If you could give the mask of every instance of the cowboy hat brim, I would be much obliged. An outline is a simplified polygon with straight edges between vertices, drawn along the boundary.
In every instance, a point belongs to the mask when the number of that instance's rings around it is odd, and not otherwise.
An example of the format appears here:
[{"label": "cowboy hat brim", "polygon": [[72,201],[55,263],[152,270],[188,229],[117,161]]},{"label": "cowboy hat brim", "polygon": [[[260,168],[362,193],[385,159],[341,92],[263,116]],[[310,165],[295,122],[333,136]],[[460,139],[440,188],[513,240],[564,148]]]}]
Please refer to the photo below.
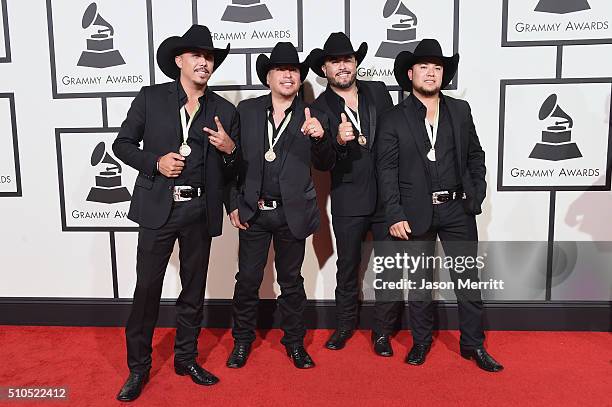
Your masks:
[{"label": "cowboy hat brim", "polygon": [[459,58],[459,54],[456,54],[450,57],[431,55],[432,56],[424,55],[415,56],[411,51],[402,51],[397,56],[394,63],[394,75],[397,82],[403,90],[410,92],[412,91],[412,82],[408,76],[408,70],[421,59],[428,58],[437,58],[441,60],[443,65],[443,75],[441,89],[443,89],[447,87],[455,76],[458,66]]},{"label": "cowboy hat brim", "polygon": [[331,57],[335,57],[354,54],[357,62],[357,66],[362,62],[365,57],[367,53],[368,47],[366,42],[362,42],[358,49],[353,52],[326,52],[324,49],[316,48],[312,50],[309,56],[310,64],[310,68],[320,77],[324,78],[326,77],[322,69],[323,64],[324,65],[326,58]]},{"label": "cowboy hat brim", "polygon": [[161,43],[157,52],[157,62],[160,69],[164,74],[172,79],[178,79],[180,72],[180,70],[175,62],[175,57],[186,51],[195,50],[203,50],[212,52],[214,56],[214,64],[213,71],[217,69],[220,66],[227,56],[230,50],[230,46],[229,44],[224,48],[215,48],[208,45],[201,45],[189,42],[178,36],[174,36],[168,38]]},{"label": "cowboy hat brim", "polygon": [[302,84],[304,82],[308,74],[309,69],[308,58],[303,62],[297,63],[294,61],[290,62],[286,62],[280,61],[272,62],[268,56],[264,54],[260,54],[256,61],[256,71],[259,79],[261,83],[267,87],[269,87],[267,80],[267,74],[269,70],[276,66],[280,66],[287,65],[295,66],[299,69],[300,73],[300,79]]}]

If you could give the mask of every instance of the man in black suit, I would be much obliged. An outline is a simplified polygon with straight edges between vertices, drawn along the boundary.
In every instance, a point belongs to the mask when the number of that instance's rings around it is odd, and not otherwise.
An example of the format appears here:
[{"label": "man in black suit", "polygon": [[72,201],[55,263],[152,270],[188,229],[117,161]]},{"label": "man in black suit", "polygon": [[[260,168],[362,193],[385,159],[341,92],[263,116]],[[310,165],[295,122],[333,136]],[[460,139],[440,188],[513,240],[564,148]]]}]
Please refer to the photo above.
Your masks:
[{"label": "man in black suit", "polygon": [[152,337],[158,314],[164,274],[176,240],[180,247],[180,274],[182,289],[176,302],[177,320],[174,367],[177,374],[190,376],[196,384],[213,385],[219,380],[197,364],[197,341],[200,331],[211,238],[221,234],[223,218],[223,192],[236,172],[239,120],[233,105],[210,90],[206,85],[214,70],[219,67],[229,52],[229,46],[225,49],[214,48],[208,27],[194,25],[181,37],[170,37],[161,44],[157,53],[158,66],[173,82],[143,88],[135,98],[113,146],[116,156],[139,172],[135,185],[128,218],[139,224],[136,273],[137,279],[131,312],[126,328],[127,356],[130,375],[117,397],[120,401],[131,401],[138,397],[148,377],[151,365]]},{"label": "man in black suit", "polygon": [[[394,68],[395,77],[402,88],[412,94],[381,117],[377,138],[377,158],[381,196],[384,201],[386,218],[391,239],[416,241],[417,251],[423,250],[424,256],[434,256],[436,236],[440,238],[447,256],[457,259],[461,256],[477,256],[477,228],[475,216],[481,213],[481,206],[486,194],[485,167],[485,155],[480,145],[468,103],[442,94],[440,90],[449,84],[456,72],[459,56],[443,57],[440,45],[436,40],[423,39],[413,52],[403,51],[396,58]],[[459,280],[479,281],[477,267],[469,267],[461,272],[451,268],[451,275],[457,295],[461,336],[460,342],[462,357],[475,360],[480,368],[493,372],[504,369],[485,350],[482,318],[483,308],[480,290],[460,288]],[[414,345],[405,359],[408,364],[417,365],[424,363],[432,342],[433,308],[431,290],[421,289],[423,281],[416,279],[416,289],[409,291],[409,311]],[[382,324],[392,325],[403,302],[395,302],[380,317]],[[427,282],[432,279],[432,268],[419,268],[417,275]]]},{"label": "man in black suit", "polygon": [[263,54],[258,57],[256,65],[258,77],[272,91],[267,95],[242,101],[238,106],[241,128],[241,151],[243,160],[232,204],[231,223],[239,229],[239,264],[233,300],[233,327],[234,347],[227,361],[227,367],[238,368],[245,366],[255,335],[258,294],[267,261],[270,242],[274,242],[277,278],[281,291],[278,301],[284,335],[281,341],[297,368],[310,368],[315,366],[303,345],[306,330],[303,315],[306,300],[301,269],[305,253],[305,241],[319,226],[320,216],[316,201],[316,193],[311,176],[311,162],[317,169],[328,170],[334,163],[334,151],[324,129],[297,94],[308,72],[308,66],[300,61],[293,44],[281,41],[274,48],[269,58]]},{"label": "man in black suit", "polygon": [[[335,165],[331,171],[331,211],[337,251],[337,285],[335,290],[337,327],[325,345],[330,350],[341,350],[352,335],[357,323],[359,291],[358,273],[361,257],[361,245],[368,231],[372,231],[374,240],[384,240],[387,234],[384,218],[383,207],[377,199],[377,186],[375,166],[374,142],[378,116],[384,111],[392,107],[392,101],[384,82],[356,80],[357,68],[367,53],[367,45],[364,41],[356,52],[346,34],[338,32],[330,35],[322,49],[314,49],[309,56],[311,68],[318,76],[327,78],[328,85],[325,91],[313,102],[312,106],[325,113],[329,119],[330,135],[337,153]],[[393,352],[389,340],[389,333],[375,328],[372,333],[375,352],[382,356],[391,356]]]}]

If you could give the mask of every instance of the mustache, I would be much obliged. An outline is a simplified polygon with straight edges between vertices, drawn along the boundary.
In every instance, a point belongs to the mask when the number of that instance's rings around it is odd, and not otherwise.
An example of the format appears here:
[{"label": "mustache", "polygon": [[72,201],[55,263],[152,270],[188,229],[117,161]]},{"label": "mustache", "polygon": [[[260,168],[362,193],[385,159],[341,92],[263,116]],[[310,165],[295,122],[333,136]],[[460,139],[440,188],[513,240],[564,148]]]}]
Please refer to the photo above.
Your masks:
[{"label": "mustache", "polygon": [[341,70],[343,71],[339,71],[336,75],[336,76],[340,76],[342,74],[350,74],[348,75],[352,74],[352,72],[347,70]]},{"label": "mustache", "polygon": [[204,66],[199,66],[194,69],[194,72],[204,71],[203,72],[208,74],[211,72]]}]

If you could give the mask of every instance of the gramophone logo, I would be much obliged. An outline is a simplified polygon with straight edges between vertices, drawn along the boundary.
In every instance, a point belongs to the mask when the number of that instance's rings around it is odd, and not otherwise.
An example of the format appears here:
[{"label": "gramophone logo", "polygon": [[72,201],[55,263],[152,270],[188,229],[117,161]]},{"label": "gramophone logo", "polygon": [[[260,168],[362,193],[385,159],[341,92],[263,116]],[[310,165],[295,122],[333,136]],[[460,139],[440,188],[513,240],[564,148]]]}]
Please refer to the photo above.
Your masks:
[{"label": "gramophone logo", "polygon": [[95,178],[95,185],[90,190],[86,200],[88,201],[109,204],[130,201],[132,197],[126,187],[122,186],[122,181],[121,177],[122,169],[118,161],[106,152],[106,147],[104,142],[99,142],[94,149],[91,156],[91,165],[95,167],[100,166],[101,170]]},{"label": "gramophone logo", "polygon": [[413,52],[418,43],[417,38],[418,17],[406,6],[402,0],[386,0],[383,10],[383,17],[386,19],[393,18],[391,27],[386,30],[386,40],[381,43],[375,55],[382,58],[394,59],[399,52],[406,50]]},{"label": "gramophone logo", "polygon": [[558,105],[557,94],[550,94],[543,103],[540,109],[538,117],[540,121],[545,121],[547,126],[541,133],[541,142],[537,143],[529,156],[531,158],[553,161],[559,161],[582,157],[582,155],[576,143],[571,141],[571,136],[573,125],[573,119]]},{"label": "gramophone logo", "polygon": [[565,14],[572,13],[580,11],[589,10],[590,6],[587,0],[540,0],[537,5],[534,11],[538,12],[558,14]]},{"label": "gramophone logo", "polygon": [[106,68],[126,64],[119,51],[114,48],[113,40],[114,36],[114,30],[111,24],[104,19],[99,13],[98,8],[96,3],[91,3],[86,9],[82,18],[82,28],[86,30],[92,28],[95,30],[86,41],[86,49],[81,54],[77,66],[97,68]]},{"label": "gramophone logo", "polygon": [[223,15],[221,21],[244,23],[251,23],[271,19],[273,18],[267,6],[258,0],[232,0],[231,4],[227,6]]}]

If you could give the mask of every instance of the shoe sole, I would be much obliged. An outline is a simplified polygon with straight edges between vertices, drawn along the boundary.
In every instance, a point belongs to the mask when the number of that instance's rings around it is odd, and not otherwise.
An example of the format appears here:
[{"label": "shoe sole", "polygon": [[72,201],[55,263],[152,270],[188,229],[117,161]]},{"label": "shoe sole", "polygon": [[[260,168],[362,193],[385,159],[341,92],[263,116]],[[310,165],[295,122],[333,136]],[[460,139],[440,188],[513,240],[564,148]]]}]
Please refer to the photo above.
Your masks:
[{"label": "shoe sole", "polygon": [[246,362],[242,364],[226,364],[227,369],[228,368],[235,369],[239,369],[245,366],[246,364]]},{"label": "shoe sole", "polygon": [[492,373],[500,372],[504,370],[503,366],[501,369],[487,369],[481,366],[476,362],[475,358],[471,355],[466,355],[462,353],[461,354],[461,355],[464,359],[469,360],[474,360],[478,368],[479,368],[484,371]]},{"label": "shoe sole", "polygon": [[180,376],[190,376],[191,380],[196,384],[206,386],[211,386],[218,383],[219,381],[219,379],[217,378],[211,382],[201,382],[195,379],[188,373],[175,370],[175,373]]}]

